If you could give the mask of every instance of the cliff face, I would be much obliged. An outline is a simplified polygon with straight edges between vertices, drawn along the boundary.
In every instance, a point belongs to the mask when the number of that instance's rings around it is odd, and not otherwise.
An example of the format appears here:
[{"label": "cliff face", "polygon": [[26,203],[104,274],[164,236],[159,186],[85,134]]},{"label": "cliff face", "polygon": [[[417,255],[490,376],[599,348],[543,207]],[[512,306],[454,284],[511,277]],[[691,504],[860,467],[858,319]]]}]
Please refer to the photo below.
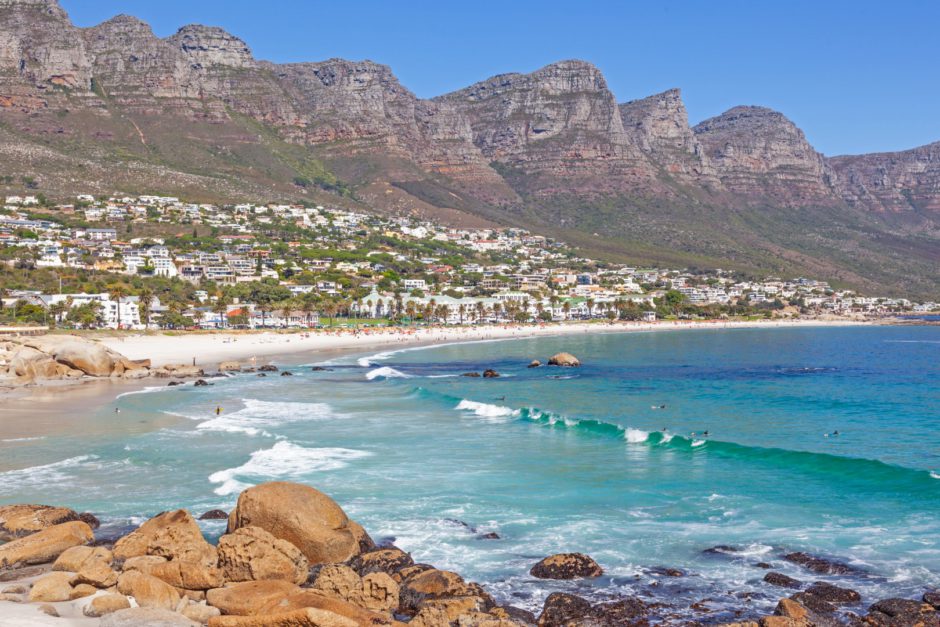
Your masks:
[{"label": "cliff face", "polygon": [[530,74],[509,74],[497,76],[456,92],[439,97],[436,101],[457,108],[468,116],[473,133],[473,142],[489,160],[504,164],[531,178],[528,182],[536,194],[618,192],[627,189],[645,189],[657,187],[651,165],[625,132],[616,101],[600,71],[592,65],[581,61],[566,61],[550,65]]},{"label": "cliff face", "polygon": [[67,16],[54,0],[0,0],[0,107],[33,110],[48,106],[49,100],[61,101],[66,90],[88,90],[91,84],[92,68],[85,51],[79,30],[72,26]]},{"label": "cliff face", "polygon": [[650,160],[681,182],[703,185],[712,191],[722,188],[715,171],[701,144],[689,126],[687,113],[679,89],[672,89],[665,92],[619,105],[619,110],[624,130]]},{"label": "cliff face", "polygon": [[830,158],[829,162],[838,175],[840,195],[850,204],[880,211],[897,212],[915,211],[940,214],[940,142],[905,151]]},{"label": "cliff face", "polygon": [[770,202],[787,206],[803,206],[814,203],[830,203],[835,200],[833,172],[824,158],[811,147],[801,130],[783,115],[767,108],[742,106],[734,108],[716,117],[703,121],[692,129],[724,187],[731,192],[761,202]]}]

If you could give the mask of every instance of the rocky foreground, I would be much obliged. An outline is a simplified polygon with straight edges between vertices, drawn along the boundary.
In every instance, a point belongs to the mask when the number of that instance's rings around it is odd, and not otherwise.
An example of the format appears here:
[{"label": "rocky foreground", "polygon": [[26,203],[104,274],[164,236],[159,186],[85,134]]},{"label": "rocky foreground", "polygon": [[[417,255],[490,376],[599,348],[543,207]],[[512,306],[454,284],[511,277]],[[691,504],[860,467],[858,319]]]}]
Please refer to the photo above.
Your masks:
[{"label": "rocky foreground", "polygon": [[[610,626],[690,623],[664,606],[633,597],[597,604],[575,595],[555,592],[547,598],[539,617],[523,609],[498,604],[479,584],[465,581],[459,574],[416,563],[409,554],[391,545],[377,546],[361,526],[349,519],[338,504],[310,486],[274,481],[244,490],[230,515],[215,509],[200,518],[228,518],[227,530],[215,546],[206,541],[195,519],[185,509],[161,513],[121,538],[95,538],[96,517],[65,508],[40,505],[0,506],[0,577],[0,601],[36,604],[36,611],[52,616],[100,618],[103,627],[130,627],[140,625],[234,627],[338,627],[410,625],[414,627]],[[803,627],[844,624],[889,627],[940,626],[940,594],[927,592],[921,600],[889,599],[873,604],[864,615],[838,611],[861,601],[857,592],[825,583],[817,583],[780,601],[773,615],[760,618],[759,622],[735,623],[735,627]],[[575,579],[601,576],[603,569],[589,556],[576,553],[550,556],[533,565],[530,575],[545,579]],[[802,553],[790,557],[812,571],[830,573],[837,564]],[[778,573],[767,573],[768,581],[783,587],[801,588],[803,584]],[[676,570],[667,576],[682,577]]]}]

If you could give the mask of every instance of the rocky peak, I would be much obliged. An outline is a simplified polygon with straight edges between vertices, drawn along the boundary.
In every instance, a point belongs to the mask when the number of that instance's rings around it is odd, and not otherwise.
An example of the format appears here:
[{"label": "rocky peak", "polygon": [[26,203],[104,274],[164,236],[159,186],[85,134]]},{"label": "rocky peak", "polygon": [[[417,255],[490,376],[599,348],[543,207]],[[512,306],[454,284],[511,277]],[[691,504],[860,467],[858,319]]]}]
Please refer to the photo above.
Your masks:
[{"label": "rocky peak", "polygon": [[248,68],[256,65],[249,47],[243,40],[230,34],[221,28],[217,27],[198,25],[188,25],[179,29],[177,33],[167,39],[179,48],[182,52],[189,57],[194,65],[203,68],[215,66],[221,66],[237,68]]},{"label": "rocky peak", "polygon": [[708,159],[725,187],[733,192],[747,196],[772,197],[778,204],[797,205],[815,202],[830,203],[833,199],[834,174],[822,156],[809,144],[801,130],[782,114],[769,108],[753,106],[738,106],[716,117],[703,121],[692,129],[696,138],[700,141]]},{"label": "rocky peak", "polygon": [[[55,0],[0,0],[0,75],[5,75],[0,81],[9,86],[3,95],[9,98],[30,99],[29,89],[65,88],[72,90],[87,90],[90,86],[91,70],[78,29],[73,26],[68,17]],[[20,83],[10,90],[14,81]]]},{"label": "rocky peak", "polygon": [[671,89],[659,94],[621,104],[619,109],[625,132],[651,160],[663,167],[670,175],[687,180],[696,179],[714,188],[718,186],[719,182],[702,146],[689,126],[687,113],[679,89]]}]

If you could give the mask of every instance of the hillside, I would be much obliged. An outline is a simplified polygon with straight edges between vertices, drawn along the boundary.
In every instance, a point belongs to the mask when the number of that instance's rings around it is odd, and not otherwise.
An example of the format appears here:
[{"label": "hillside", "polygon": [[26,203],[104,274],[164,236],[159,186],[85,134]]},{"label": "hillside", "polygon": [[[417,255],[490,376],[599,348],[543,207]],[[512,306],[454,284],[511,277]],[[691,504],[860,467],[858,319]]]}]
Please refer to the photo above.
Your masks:
[{"label": "hillside", "polygon": [[255,59],[245,41],[218,28],[189,24],[170,37],[159,39],[145,22],[122,15],[90,28],[76,28],[54,0],[0,0],[0,193],[40,192],[52,197],[74,193],[155,192],[209,200],[296,199],[432,217],[463,225],[513,224],[560,236],[596,254],[643,263],[733,268],[756,273],[805,274],[885,294],[940,298],[940,142],[904,152],[826,158],[811,146],[800,129],[779,112],[752,106],[737,107],[691,127],[678,89],[620,104],[598,68],[579,60],[560,61],[528,74],[503,74],[428,101],[415,97],[385,65],[338,59],[309,63],[277,64]]}]

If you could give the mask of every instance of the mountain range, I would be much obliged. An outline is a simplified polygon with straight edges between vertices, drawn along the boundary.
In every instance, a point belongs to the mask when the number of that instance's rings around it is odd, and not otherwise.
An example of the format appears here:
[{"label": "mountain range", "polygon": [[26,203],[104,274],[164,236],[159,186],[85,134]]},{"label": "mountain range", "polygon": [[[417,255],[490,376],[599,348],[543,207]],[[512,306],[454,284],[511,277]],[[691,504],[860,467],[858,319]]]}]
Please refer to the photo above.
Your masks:
[{"label": "mountain range", "polygon": [[779,112],[759,106],[738,106],[691,127],[679,89],[619,104],[598,67],[580,60],[559,61],[529,74],[505,73],[433,99],[420,99],[399,83],[389,67],[369,61],[342,60],[281,64],[255,59],[245,41],[216,27],[187,25],[170,37],[158,38],[146,23],[123,14],[91,28],[77,28],[55,0],[0,0],[0,189],[19,190],[24,183],[51,196],[77,193],[156,192],[207,200],[303,199],[429,217],[460,225],[512,224],[563,238],[593,254],[643,264],[732,269],[756,274],[809,275],[875,293],[940,298],[940,142],[901,152],[829,157],[817,153],[800,129]]}]

